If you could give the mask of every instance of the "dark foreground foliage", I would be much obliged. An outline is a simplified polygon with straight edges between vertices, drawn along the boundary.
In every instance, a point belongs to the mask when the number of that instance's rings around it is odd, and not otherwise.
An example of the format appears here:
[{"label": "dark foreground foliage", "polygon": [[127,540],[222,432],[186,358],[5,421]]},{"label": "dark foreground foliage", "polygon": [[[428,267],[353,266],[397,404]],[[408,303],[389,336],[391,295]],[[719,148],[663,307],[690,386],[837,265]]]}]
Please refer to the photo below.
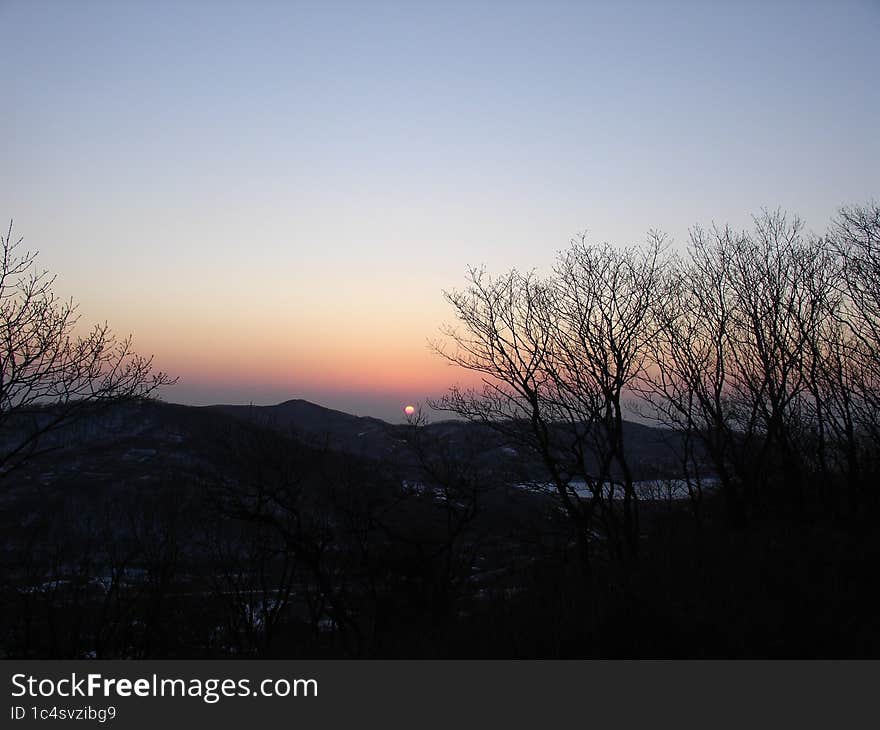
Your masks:
[{"label": "dark foreground foliage", "polygon": [[[807,233],[801,221],[778,212],[756,216],[754,231],[693,229],[688,252],[672,256],[662,235],[627,250],[575,240],[546,278],[513,270],[498,277],[473,269],[466,289],[446,294],[458,322],[436,348],[453,363],[481,375],[481,390],[453,390],[433,405],[463,420],[396,427],[295,401],[268,408],[166,406],[140,399],[154,387],[149,360],[133,360],[132,388],[111,387],[102,398],[83,396],[122,370],[102,360],[83,386],[77,366],[58,385],[55,367],[22,370],[45,340],[42,313],[54,301],[44,289],[23,286],[4,307],[8,343],[4,374],[29,373],[19,398],[0,404],[0,652],[21,657],[880,657],[880,622],[873,602],[880,536],[880,205],[842,208],[824,236]],[[48,383],[48,396],[29,402],[32,383]],[[662,429],[626,421],[633,410]]]},{"label": "dark foreground foliage", "polygon": [[303,435],[198,409],[146,403],[126,406],[74,437],[49,460],[35,463],[5,492],[2,504],[2,652],[9,657],[572,657],[878,656],[880,629],[871,595],[880,546],[874,515],[776,510],[740,529],[730,525],[721,496],[710,492],[703,500],[699,521],[687,499],[643,501],[640,559],[635,561],[600,560],[585,578],[569,522],[552,494],[523,488],[523,474],[533,467],[502,448],[489,433],[478,434],[463,424],[391,428],[387,437],[398,444],[393,457],[372,460],[311,443]]}]

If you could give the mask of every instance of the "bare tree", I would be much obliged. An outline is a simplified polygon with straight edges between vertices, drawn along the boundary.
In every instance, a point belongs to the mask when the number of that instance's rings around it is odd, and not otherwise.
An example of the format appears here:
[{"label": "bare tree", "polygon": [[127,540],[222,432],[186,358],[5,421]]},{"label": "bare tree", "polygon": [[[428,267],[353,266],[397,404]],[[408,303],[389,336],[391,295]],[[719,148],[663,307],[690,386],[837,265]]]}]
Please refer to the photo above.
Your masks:
[{"label": "bare tree", "polygon": [[802,502],[811,472],[828,472],[829,418],[824,372],[831,323],[841,301],[835,290],[839,269],[824,240],[804,233],[801,222],[780,212],[765,212],[755,218],[754,231],[736,233],[729,228],[693,229],[688,257],[673,269],[669,296],[658,311],[659,335],[653,345],[654,366],[646,395],[665,424],[702,443],[725,493],[729,519],[740,525],[744,522],[748,505],[776,490],[784,492],[783,504]]},{"label": "bare tree", "polygon": [[656,337],[649,343],[653,367],[647,368],[639,390],[651,406],[649,413],[652,417],[683,435],[681,459],[685,478],[694,502],[698,502],[701,494],[700,468],[693,445],[699,440],[710,458],[728,501],[728,514],[737,515],[741,509],[741,488],[733,471],[734,428],[728,381],[731,364],[729,332],[734,305],[729,279],[730,258],[728,252],[735,234],[728,228],[707,230],[697,227],[691,231],[691,247],[686,258],[673,260],[667,270],[666,295],[655,302]]},{"label": "bare tree", "polygon": [[22,239],[13,240],[12,222],[5,236],[0,236],[0,479],[48,446],[44,436],[83,414],[96,405],[128,398],[143,398],[176,381],[163,372],[153,371],[152,359],[133,352],[131,337],[119,339],[106,324],[94,326],[87,334],[78,334],[79,318],[75,302],[60,300],[52,289],[56,278],[36,266],[36,253],[20,250]]},{"label": "bare tree", "polygon": [[852,509],[856,510],[859,492],[868,489],[868,494],[876,499],[876,491],[871,483],[880,469],[880,204],[872,202],[865,205],[842,207],[833,221],[828,238],[840,261],[842,273],[838,284],[845,298],[844,304],[834,321],[836,337],[833,341],[827,368],[828,385],[836,407],[832,423],[842,446]]},{"label": "bare tree", "polygon": [[[869,207],[843,209],[825,238],[805,233],[800,221],[779,211],[757,215],[753,230],[736,233],[729,228],[693,229],[689,254],[670,268],[669,294],[656,312],[659,328],[643,395],[650,401],[659,420],[703,446],[726,497],[728,518],[742,526],[749,511],[775,504],[775,508],[803,511],[811,499],[826,509],[836,509],[841,498],[834,486],[845,480],[853,510],[876,452],[878,416],[880,292],[876,283],[880,275],[880,209]],[[691,470],[697,472],[695,454],[691,459]]]},{"label": "bare tree", "polygon": [[471,269],[469,288],[445,294],[461,326],[445,328],[446,342],[436,343],[435,350],[454,364],[482,375],[482,390],[454,390],[431,405],[492,427],[536,457],[575,527],[583,565],[588,573],[597,542],[606,545],[609,556],[624,558],[637,555],[639,530],[637,497],[624,445],[624,396],[646,364],[647,346],[653,335],[652,302],[660,293],[664,238],[654,234],[646,247],[618,250],[607,245],[595,247],[582,238],[559,256],[552,276],[546,279],[514,270],[495,279],[479,269]]}]

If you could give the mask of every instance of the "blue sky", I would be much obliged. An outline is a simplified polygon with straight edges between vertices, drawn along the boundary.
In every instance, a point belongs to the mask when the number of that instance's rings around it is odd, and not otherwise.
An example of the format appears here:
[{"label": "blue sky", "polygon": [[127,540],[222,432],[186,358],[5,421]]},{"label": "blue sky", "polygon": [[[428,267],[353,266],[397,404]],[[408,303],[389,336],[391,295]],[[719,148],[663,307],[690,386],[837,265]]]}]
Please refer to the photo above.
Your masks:
[{"label": "blue sky", "polygon": [[182,380],[166,398],[184,402],[270,402],[301,396],[349,410],[392,418],[404,403],[433,395],[457,378],[428,352],[424,342],[448,316],[440,290],[462,284],[466,265],[542,267],[579,231],[620,244],[642,240],[648,228],[662,228],[681,243],[690,224],[720,221],[743,227],[760,207],[787,207],[820,231],[839,205],[880,197],[879,2],[596,3],[536,2],[406,3],[0,2],[5,61],[0,67],[5,112],[0,115],[0,211],[58,276],[58,290],[81,301],[84,321],[107,321]]}]

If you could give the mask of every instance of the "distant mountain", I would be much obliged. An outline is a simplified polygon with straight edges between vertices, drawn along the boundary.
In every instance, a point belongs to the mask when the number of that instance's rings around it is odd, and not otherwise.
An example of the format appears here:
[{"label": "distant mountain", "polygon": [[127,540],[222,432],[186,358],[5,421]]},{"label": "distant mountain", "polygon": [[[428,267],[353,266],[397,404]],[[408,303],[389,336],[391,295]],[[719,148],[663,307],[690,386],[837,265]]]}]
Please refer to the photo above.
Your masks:
[{"label": "distant mountain", "polygon": [[[270,406],[219,405],[198,407],[152,401],[122,403],[95,411],[79,421],[46,437],[41,446],[49,451],[10,478],[13,484],[110,484],[174,481],[183,476],[220,478],[235,468],[236,460],[253,447],[286,449],[298,443],[310,454],[337,452],[368,463],[389,463],[405,474],[418,471],[418,454],[407,442],[413,435],[409,425],[393,425],[376,418],[356,416],[297,399]],[[419,448],[437,458],[463,459],[499,475],[503,473],[540,477],[541,465],[489,426],[446,419],[422,428],[418,437]],[[625,423],[625,438],[635,479],[677,474],[674,432],[634,423]]]},{"label": "distant mountain", "polygon": [[355,416],[344,412],[324,407],[303,399],[292,399],[276,405],[267,406],[217,405],[202,407],[206,411],[216,410],[241,418],[251,419],[255,418],[271,422],[280,427],[288,426],[304,432],[325,434],[348,433],[355,429],[372,430],[389,426],[386,422],[376,418]]},{"label": "distant mountain", "polygon": [[[407,462],[413,457],[404,446],[409,425],[391,425],[378,418],[356,416],[299,399],[295,399],[271,406],[249,406],[219,405],[200,408],[206,412],[214,412],[291,434],[314,446],[325,447],[373,459],[393,458]],[[489,426],[457,420],[443,420],[424,426],[425,441],[458,455],[470,454],[484,465],[495,463],[507,465],[514,458],[524,456]],[[674,445],[678,437],[670,430],[627,421],[624,425],[624,435],[632,468],[643,476],[652,476],[656,473],[675,472],[677,466]]]},{"label": "distant mountain", "polygon": [[389,453],[393,450],[395,427],[379,419],[355,416],[344,412],[324,407],[302,399],[292,399],[276,405],[261,406],[218,405],[202,407],[202,411],[219,413],[241,420],[289,433],[314,445],[334,447],[351,453],[376,456]]}]

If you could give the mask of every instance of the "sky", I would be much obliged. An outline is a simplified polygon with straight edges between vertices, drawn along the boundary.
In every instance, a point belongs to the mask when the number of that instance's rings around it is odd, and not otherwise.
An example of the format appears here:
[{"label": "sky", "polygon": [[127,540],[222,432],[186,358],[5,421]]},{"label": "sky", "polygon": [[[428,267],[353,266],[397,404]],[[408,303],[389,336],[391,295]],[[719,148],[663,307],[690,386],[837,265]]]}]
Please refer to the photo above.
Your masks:
[{"label": "sky", "polygon": [[691,225],[728,222],[742,228],[761,207],[788,209],[820,232],[840,205],[880,198],[880,42],[880,1],[809,2],[293,2],[56,2],[0,0],[4,60],[0,67],[0,219],[15,219],[15,231],[57,277],[56,292],[79,302],[83,323],[106,322],[180,381],[163,396],[174,403],[271,403],[299,397],[358,414],[400,420],[403,406],[472,381],[431,352],[427,343],[452,316],[441,292],[464,285],[467,266],[545,268],[575,234],[623,245],[644,241],[648,229],[662,229],[681,245]]}]

